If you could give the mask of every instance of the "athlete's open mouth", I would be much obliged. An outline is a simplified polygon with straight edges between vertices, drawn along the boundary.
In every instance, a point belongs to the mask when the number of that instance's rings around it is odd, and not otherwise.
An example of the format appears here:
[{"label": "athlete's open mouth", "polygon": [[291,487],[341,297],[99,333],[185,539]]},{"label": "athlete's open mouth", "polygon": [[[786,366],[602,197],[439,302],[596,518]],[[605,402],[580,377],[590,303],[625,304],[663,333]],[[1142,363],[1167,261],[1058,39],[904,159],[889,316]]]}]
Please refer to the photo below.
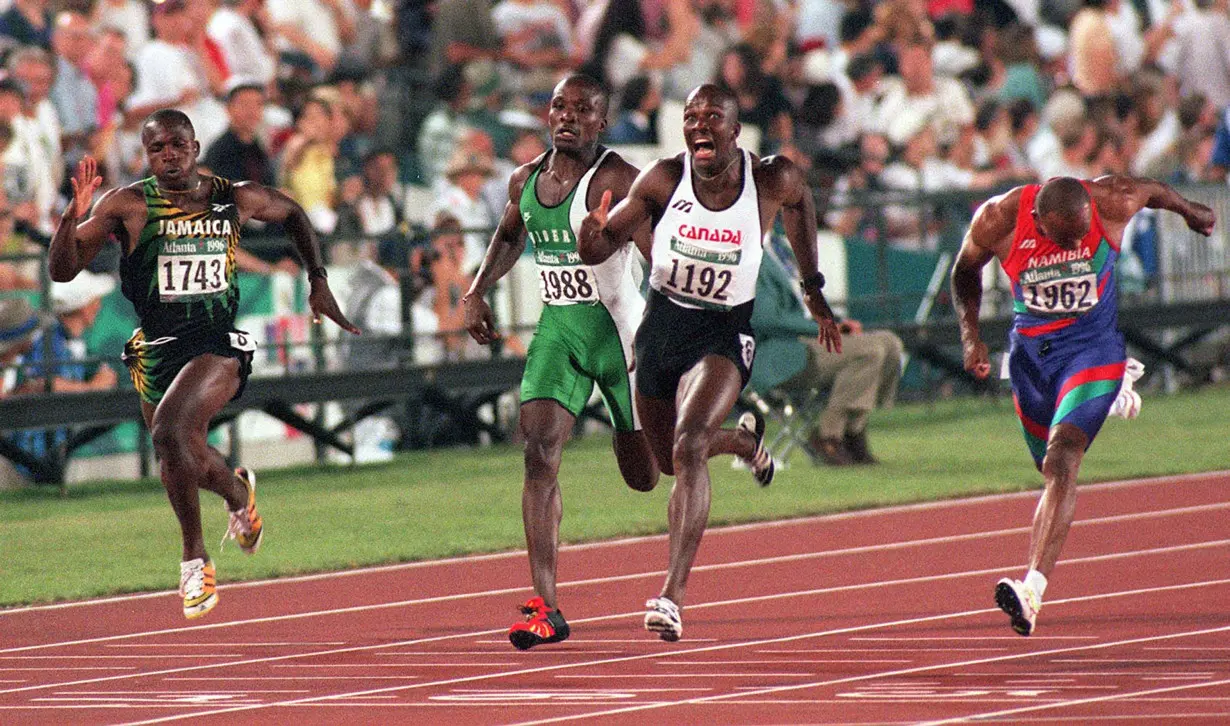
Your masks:
[{"label": "athlete's open mouth", "polygon": [[694,157],[701,158],[712,158],[716,152],[716,146],[712,140],[706,138],[702,139],[694,139],[692,143],[692,149]]},{"label": "athlete's open mouth", "polygon": [[555,133],[555,138],[560,139],[573,140],[579,137],[578,131],[570,127],[560,127]]}]

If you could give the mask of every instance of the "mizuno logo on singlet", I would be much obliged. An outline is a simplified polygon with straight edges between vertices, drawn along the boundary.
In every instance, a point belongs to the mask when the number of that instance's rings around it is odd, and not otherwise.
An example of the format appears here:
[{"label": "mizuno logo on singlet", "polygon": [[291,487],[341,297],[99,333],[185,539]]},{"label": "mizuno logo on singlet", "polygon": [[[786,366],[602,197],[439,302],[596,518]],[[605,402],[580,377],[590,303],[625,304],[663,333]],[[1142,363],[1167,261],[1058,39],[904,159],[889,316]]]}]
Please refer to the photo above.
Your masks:
[{"label": "mizuno logo on singlet", "polygon": [[1046,267],[1047,266],[1093,257],[1093,251],[1081,248],[1083,249],[1067,250],[1036,257],[1031,257],[1026,264],[1026,268]]},{"label": "mizuno logo on singlet", "polygon": [[1023,240],[1020,246],[1021,249],[1032,249],[1036,248],[1037,244],[1037,240],[1034,238],[1028,238]]},{"label": "mizuno logo on singlet", "polygon": [[690,213],[693,207],[693,203],[691,201],[681,200],[676,200],[671,206],[671,208],[681,211],[685,213]]},{"label": "mizuno logo on singlet", "polygon": [[232,234],[232,228],[230,220],[207,219],[203,220],[171,220],[159,219],[158,224],[158,234],[173,237],[226,236]]}]

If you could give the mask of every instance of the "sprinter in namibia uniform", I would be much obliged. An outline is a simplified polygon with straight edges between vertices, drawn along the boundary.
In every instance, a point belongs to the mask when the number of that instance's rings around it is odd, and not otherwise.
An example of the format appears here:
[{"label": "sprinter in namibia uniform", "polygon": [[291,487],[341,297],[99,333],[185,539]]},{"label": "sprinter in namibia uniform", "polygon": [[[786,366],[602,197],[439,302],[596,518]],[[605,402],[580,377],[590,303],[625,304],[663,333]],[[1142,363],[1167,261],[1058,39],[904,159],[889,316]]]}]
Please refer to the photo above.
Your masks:
[{"label": "sprinter in namibia uniform", "polygon": [[[645,492],[655,487],[659,474],[633,404],[633,336],[645,306],[633,276],[634,254],[626,238],[617,254],[595,266],[580,262],[575,238],[581,221],[606,190],[622,199],[638,171],[613,152],[597,145],[604,126],[609,98],[599,82],[585,76],[573,74],[555,86],[548,113],[553,148],[538,159],[515,170],[509,185],[509,201],[470,291],[463,297],[467,328],[478,343],[488,344],[498,337],[485,295],[516,264],[528,242],[533,252],[543,309],[528,352],[521,389],[520,429],[525,441],[525,465],[522,510],[533,582],[537,595],[520,607],[526,619],[511,626],[508,638],[519,650],[564,640],[570,633],[556,600],[556,562],[562,503],[558,474],[563,446],[597,385],[614,425],[614,450],[622,477],[633,488]],[[638,241],[648,253],[648,228]]]},{"label": "sprinter in namibia uniform", "polygon": [[141,139],[153,176],[138,183],[110,190],[98,200],[88,218],[82,221],[101,182],[95,159],[85,156],[72,179],[73,192],[49,247],[49,272],[53,280],[69,281],[88,265],[108,238],[117,239],[122,251],[122,292],[133,304],[141,324],[125,347],[124,358],[140,397],[142,413],[160,463],[161,479],[181,529],[180,591],[185,618],[203,617],[218,603],[215,569],[206,551],[201,528],[199,489],[215,492],[225,500],[230,522],[223,542],[233,538],[244,553],[255,554],[263,539],[263,521],[256,509],[254,473],[245,468],[232,470],[207,440],[211,420],[242,390],[249,372],[254,343],[244,332],[233,329],[238,301],[235,260],[241,225],[249,219],[281,223],[295,244],[312,280],[309,302],[314,318],[328,317],[353,334],[359,331],[344,318],[328,287],[319,249],[303,208],[280,192],[249,182],[234,183],[198,172],[197,163],[200,147],[188,116],[176,109],[164,109],[151,114],[142,125]]},{"label": "sprinter in namibia uniform", "polygon": [[1076,479],[1084,454],[1102,426],[1123,383],[1126,355],[1123,337],[1118,331],[1115,267],[1124,228],[1134,214],[1144,208],[1166,209],[1182,215],[1191,229],[1208,236],[1215,222],[1210,208],[1186,199],[1164,184],[1146,179],[1111,176],[1088,181],[1062,177],[1018,188],[984,203],[975,216],[952,272],[952,290],[960,326],[965,368],[977,378],[987,378],[991,368],[987,348],[978,333],[982,267],[997,258],[1013,286],[1014,316],[1008,365],[1016,407],[1033,460],[1045,478],[1045,490],[1035,513],[1028,568],[1023,580],[1004,578],[997,583],[994,597],[1018,634],[1030,635],[1034,630],[1043,595],[1075,513]]}]

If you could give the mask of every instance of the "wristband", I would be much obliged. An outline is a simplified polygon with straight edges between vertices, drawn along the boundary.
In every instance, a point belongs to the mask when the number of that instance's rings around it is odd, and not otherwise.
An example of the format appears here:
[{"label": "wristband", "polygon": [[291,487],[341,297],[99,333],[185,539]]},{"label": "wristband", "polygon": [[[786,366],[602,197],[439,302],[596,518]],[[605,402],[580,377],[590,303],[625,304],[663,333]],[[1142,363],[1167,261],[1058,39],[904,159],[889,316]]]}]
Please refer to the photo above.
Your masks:
[{"label": "wristband", "polygon": [[318,279],[327,279],[328,275],[326,267],[322,265],[310,268],[308,272],[308,280]]},{"label": "wristband", "polygon": [[821,272],[817,271],[803,277],[800,283],[803,293],[817,292],[821,291],[825,284],[825,277]]}]

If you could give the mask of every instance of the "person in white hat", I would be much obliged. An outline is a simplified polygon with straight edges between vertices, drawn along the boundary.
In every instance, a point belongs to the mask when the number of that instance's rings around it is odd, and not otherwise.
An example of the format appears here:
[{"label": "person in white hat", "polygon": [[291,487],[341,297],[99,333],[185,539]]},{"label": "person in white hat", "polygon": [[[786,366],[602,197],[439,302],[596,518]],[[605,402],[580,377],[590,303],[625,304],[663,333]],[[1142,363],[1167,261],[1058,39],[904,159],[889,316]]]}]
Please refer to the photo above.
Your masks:
[{"label": "person in white hat", "polygon": [[18,393],[47,391],[43,378],[46,374],[42,365],[47,348],[42,336],[50,334],[52,392],[72,392],[113,388],[116,384],[117,376],[114,370],[105,363],[100,364],[93,374],[87,375],[87,366],[82,362],[88,355],[83,335],[93,325],[102,306],[102,299],[115,289],[116,283],[112,276],[84,271],[70,282],[52,282],[50,293],[56,323],[34,339],[32,349],[24,356],[25,376],[19,385]]},{"label": "person in white hat", "polygon": [[17,378],[17,369],[8,365],[29,351],[35,337],[50,322],[43,316],[39,315],[25,298],[13,298],[0,301],[0,398],[11,393],[15,387]]}]

